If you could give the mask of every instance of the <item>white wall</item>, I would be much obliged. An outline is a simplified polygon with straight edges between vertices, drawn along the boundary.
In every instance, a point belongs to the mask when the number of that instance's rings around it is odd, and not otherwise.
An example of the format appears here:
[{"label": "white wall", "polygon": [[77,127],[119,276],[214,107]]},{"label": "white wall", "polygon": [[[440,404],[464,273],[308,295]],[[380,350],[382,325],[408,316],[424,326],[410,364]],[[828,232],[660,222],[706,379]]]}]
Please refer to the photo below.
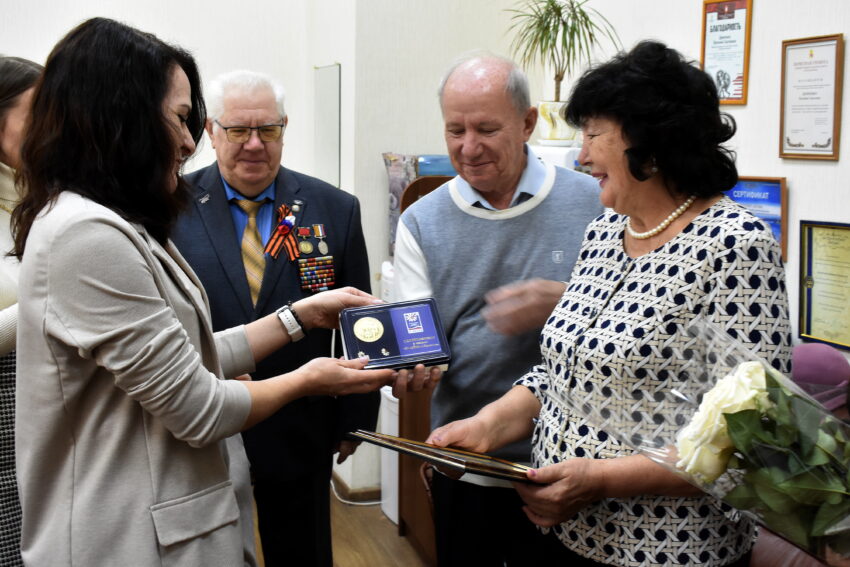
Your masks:
[{"label": "white wall", "polygon": [[[0,24],[0,53],[25,57],[43,63],[55,43],[74,26],[91,17],[100,16],[113,18],[157,35],[161,39],[183,46],[195,55],[204,81],[226,71],[242,67],[272,74],[282,81],[287,91],[287,110],[291,120],[285,138],[284,162],[297,169],[310,169],[312,165],[312,88],[308,81],[312,76],[312,70],[306,66],[306,2],[302,0],[285,0],[244,4],[246,9],[236,10],[233,2],[188,0],[177,1],[151,0],[136,2],[129,0],[98,0],[19,2],[2,0]],[[214,161],[214,153],[206,141],[187,170],[197,169]]]}]

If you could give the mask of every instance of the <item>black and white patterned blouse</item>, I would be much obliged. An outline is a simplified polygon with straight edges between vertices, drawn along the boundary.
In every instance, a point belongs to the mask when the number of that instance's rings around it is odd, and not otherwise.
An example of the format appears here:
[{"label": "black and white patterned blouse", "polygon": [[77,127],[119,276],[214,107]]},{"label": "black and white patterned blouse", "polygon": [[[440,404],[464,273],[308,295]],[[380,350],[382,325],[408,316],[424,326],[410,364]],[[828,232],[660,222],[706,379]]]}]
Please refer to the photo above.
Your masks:
[{"label": "black and white patterned blouse", "polygon": [[[565,294],[541,334],[542,363],[516,382],[532,390],[542,405],[534,439],[533,462],[538,468],[573,457],[608,458],[635,453],[607,432],[593,427],[567,406],[566,399],[579,395],[605,417],[607,411],[676,431],[683,425],[649,409],[681,381],[688,324],[702,314],[782,372],[790,371],[790,339],[783,266],[778,245],[766,225],[725,196],[693,220],[678,236],[654,251],[632,260],[622,249],[626,217],[609,211],[591,223]],[[576,553],[602,563],[626,566],[670,564],[720,566],[736,560],[752,546],[754,523],[712,497],[674,497],[650,495],[598,501],[554,529],[563,543]]]}]

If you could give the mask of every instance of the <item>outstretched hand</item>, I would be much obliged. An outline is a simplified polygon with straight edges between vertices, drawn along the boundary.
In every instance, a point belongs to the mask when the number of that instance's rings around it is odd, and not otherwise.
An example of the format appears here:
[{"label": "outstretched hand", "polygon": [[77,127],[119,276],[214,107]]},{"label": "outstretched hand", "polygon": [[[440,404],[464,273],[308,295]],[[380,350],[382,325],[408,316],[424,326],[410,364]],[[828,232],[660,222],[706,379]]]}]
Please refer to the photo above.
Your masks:
[{"label": "outstretched hand", "polygon": [[491,449],[491,445],[487,428],[483,420],[476,416],[469,418],[452,422],[433,430],[425,442],[442,447],[455,447],[474,452],[484,453]]},{"label": "outstretched hand", "polygon": [[491,290],[485,295],[486,307],[482,310],[482,314],[491,330],[497,333],[510,336],[542,328],[565,291],[566,286],[564,282],[536,278],[517,282]]},{"label": "outstretched hand", "polygon": [[294,371],[304,383],[307,395],[318,395],[335,396],[371,392],[385,385],[392,384],[397,377],[397,373],[390,369],[363,370],[368,361],[368,357],[351,360],[324,358],[315,358]]},{"label": "outstretched hand", "polygon": [[340,310],[347,308],[373,305],[383,303],[380,299],[353,287],[348,286],[343,288],[325,291],[297,301],[292,306],[303,323],[306,331],[316,327],[331,329],[338,328]]},{"label": "outstretched hand", "polygon": [[416,392],[424,390],[433,390],[442,378],[442,370],[438,367],[426,367],[422,364],[418,364],[412,369],[403,369],[398,371],[398,377],[393,386],[393,395],[400,399],[404,397],[407,392]]}]

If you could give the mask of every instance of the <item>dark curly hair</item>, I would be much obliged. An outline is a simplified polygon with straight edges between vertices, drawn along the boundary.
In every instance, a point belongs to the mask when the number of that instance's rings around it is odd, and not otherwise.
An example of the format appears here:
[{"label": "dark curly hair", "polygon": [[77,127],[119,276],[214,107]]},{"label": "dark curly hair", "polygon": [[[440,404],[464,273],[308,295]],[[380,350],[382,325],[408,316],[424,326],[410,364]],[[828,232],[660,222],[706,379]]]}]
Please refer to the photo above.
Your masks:
[{"label": "dark curly hair", "polygon": [[163,103],[169,89],[173,69],[178,65],[186,74],[190,83],[192,108],[187,121],[188,128],[196,143],[201,139],[206,116],[198,69],[190,54],[149,34],[110,19],[94,18],[79,25],[60,40],[48,57],[42,77],[33,96],[31,123],[23,143],[20,176],[28,191],[13,215],[16,257],[23,256],[27,236],[38,213],[64,191],[73,191],[113,210],[129,221],[141,224],[160,242],[165,242],[178,215],[189,200],[189,186],[180,178],[176,191],[171,191],[173,170],[177,152],[175,136],[163,113]]},{"label": "dark curly hair", "polygon": [[668,188],[679,193],[707,197],[715,196],[733,187],[738,178],[734,152],[720,145],[735,135],[736,127],[733,117],[719,111],[719,100],[715,84],[708,75],[676,51],[656,41],[642,41],[627,53],[621,53],[609,61],[585,72],[575,86],[565,113],[567,121],[579,128],[590,118],[606,118],[618,122],[630,147],[626,152],[630,173],[639,181],[647,180],[649,165],[656,165]]}]

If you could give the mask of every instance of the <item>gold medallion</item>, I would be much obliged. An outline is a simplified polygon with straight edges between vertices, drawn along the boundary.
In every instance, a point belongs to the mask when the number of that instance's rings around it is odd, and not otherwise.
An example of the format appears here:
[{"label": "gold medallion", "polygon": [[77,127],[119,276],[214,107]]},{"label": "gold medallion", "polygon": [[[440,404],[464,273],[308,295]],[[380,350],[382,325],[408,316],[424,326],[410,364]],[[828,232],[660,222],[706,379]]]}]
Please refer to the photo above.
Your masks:
[{"label": "gold medallion", "polygon": [[308,254],[312,253],[314,248],[312,243],[306,240],[301,240],[298,245],[300,252],[304,254]]},{"label": "gold medallion", "polygon": [[383,336],[384,330],[383,324],[378,319],[371,317],[364,317],[354,322],[353,329],[354,335],[360,340],[364,342],[374,342],[378,340]]}]

